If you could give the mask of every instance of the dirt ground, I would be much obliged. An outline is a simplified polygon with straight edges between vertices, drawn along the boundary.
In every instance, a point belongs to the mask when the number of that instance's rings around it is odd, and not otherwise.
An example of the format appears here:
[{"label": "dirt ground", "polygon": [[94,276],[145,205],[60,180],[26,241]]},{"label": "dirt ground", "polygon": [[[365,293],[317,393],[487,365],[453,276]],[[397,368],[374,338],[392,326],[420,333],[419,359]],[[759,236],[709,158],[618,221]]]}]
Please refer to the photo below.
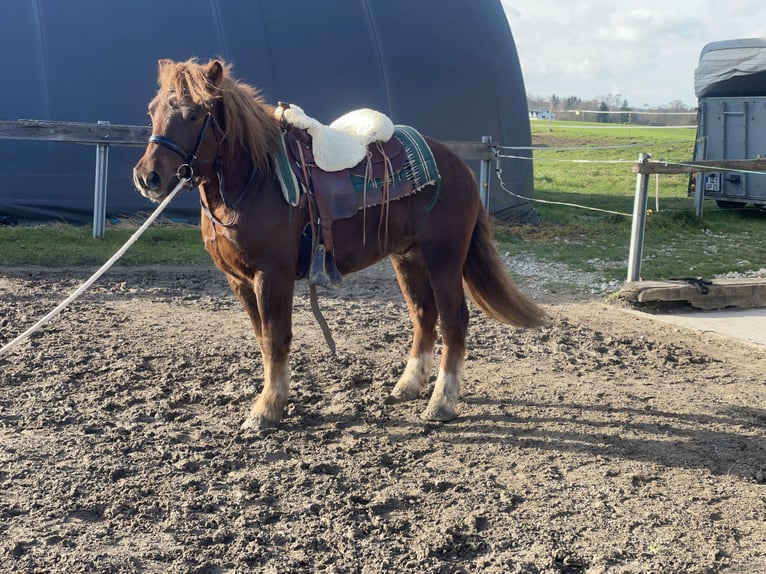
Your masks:
[{"label": "dirt ground", "polygon": [[[472,312],[460,418],[444,425],[420,421],[428,397],[398,406],[384,404],[403,367],[409,347],[409,319],[389,265],[381,265],[348,278],[338,294],[323,294],[320,302],[338,344],[338,357],[331,358],[310,312],[305,283],[296,289],[291,400],[283,426],[271,431],[240,431],[240,426],[262,383],[262,368],[247,318],[215,269],[114,268],[58,318],[0,362],[0,572],[342,573],[413,572],[451,573],[597,573],[766,572],[766,348],[686,330],[627,313],[591,287],[563,274],[518,276],[524,290],[545,304],[555,318],[548,328],[524,331],[501,325]],[[80,285],[92,270],[58,271],[0,269],[0,344],[12,339]]]}]

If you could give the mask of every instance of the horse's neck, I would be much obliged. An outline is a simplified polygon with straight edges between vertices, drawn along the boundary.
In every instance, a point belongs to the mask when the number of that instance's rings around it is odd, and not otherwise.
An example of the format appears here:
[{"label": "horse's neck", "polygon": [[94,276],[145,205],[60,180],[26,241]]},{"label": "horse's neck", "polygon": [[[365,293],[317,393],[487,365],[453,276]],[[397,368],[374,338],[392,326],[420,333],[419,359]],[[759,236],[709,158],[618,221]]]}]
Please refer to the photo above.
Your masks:
[{"label": "horse's neck", "polygon": [[200,190],[203,204],[214,213],[220,210],[229,209],[237,205],[244,199],[244,195],[251,193],[252,187],[256,182],[255,168],[249,156],[244,149],[240,149],[234,156],[224,155],[224,159],[219,159],[215,165],[211,166],[203,178]]}]

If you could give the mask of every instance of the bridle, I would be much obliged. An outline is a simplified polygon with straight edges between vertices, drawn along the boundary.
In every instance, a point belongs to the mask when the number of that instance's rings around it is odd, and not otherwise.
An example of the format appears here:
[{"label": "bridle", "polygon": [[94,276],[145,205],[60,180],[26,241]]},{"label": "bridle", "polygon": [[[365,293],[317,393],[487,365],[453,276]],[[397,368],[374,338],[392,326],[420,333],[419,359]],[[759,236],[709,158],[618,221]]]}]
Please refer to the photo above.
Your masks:
[{"label": "bridle", "polygon": [[209,126],[213,124],[222,134],[223,132],[213,116],[211,111],[208,111],[197,138],[196,144],[193,151],[188,153],[179,145],[171,139],[159,134],[152,134],[147,141],[155,144],[170,150],[182,157],[183,163],[177,168],[176,177],[180,180],[185,178],[189,180],[188,186],[192,188],[199,184],[199,181],[195,181],[193,167]]},{"label": "bridle", "polygon": [[[216,135],[216,144],[218,149],[214,163],[214,168],[219,181],[218,192],[225,206],[234,211],[245,196],[245,192],[254,179],[256,169],[253,164],[249,178],[238,197],[232,203],[228,198],[225,188],[225,183],[221,164],[220,149],[221,140],[227,136],[213,115],[212,111],[208,111],[200,131],[193,151],[188,153],[174,141],[160,134],[152,134],[147,141],[153,143],[174,152],[182,158],[183,162],[176,170],[176,177],[180,180],[184,178],[188,179],[187,188],[192,189],[200,185],[201,175],[195,180],[193,166],[205,137],[207,131],[211,123],[222,136],[220,140]],[[225,223],[216,218],[202,199],[200,199],[201,207],[212,221],[225,227],[229,227],[234,224],[234,220]]]}]

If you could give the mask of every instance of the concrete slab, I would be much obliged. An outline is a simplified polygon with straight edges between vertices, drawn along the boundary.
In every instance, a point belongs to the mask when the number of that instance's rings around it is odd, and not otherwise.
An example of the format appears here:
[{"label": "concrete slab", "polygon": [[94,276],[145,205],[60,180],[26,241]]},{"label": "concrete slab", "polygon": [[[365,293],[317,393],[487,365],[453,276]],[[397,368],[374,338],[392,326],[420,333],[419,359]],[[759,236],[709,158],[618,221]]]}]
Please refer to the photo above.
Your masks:
[{"label": "concrete slab", "polygon": [[745,341],[759,345],[766,345],[766,309],[762,308],[755,309],[743,309],[708,311],[687,311],[672,313],[649,313],[633,309],[629,312],[649,318],[703,332],[711,332]]}]

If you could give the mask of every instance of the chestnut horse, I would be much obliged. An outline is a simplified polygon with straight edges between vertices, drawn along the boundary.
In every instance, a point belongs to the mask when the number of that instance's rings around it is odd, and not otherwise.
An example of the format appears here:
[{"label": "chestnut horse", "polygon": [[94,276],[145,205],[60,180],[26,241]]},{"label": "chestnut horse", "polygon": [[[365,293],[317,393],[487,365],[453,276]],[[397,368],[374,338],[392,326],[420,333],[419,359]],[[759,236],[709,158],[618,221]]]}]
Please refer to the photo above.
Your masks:
[{"label": "chestnut horse", "polygon": [[[254,88],[232,77],[231,66],[216,59],[202,65],[193,59],[185,62],[159,61],[158,92],[148,105],[153,131],[146,150],[134,169],[134,182],[141,194],[155,202],[164,199],[183,177],[191,178],[190,188],[198,186],[201,198],[201,232],[206,248],[248,314],[261,350],[264,373],[263,387],[242,428],[272,427],[281,421],[288,398],[290,377],[288,359],[292,335],[292,302],[304,230],[311,220],[304,203],[294,207],[286,202],[273,164],[281,128],[273,109]],[[433,185],[383,206],[365,208],[352,217],[333,222],[335,260],[341,275],[361,270],[387,257],[392,263],[414,327],[412,345],[404,370],[388,400],[400,401],[418,398],[430,382],[438,324],[443,340],[443,353],[431,399],[421,418],[443,422],[455,418],[469,316],[463,285],[479,308],[491,318],[524,328],[544,324],[546,313],[514,286],[494,245],[489,217],[481,204],[476,178],[466,164],[442,143],[426,137],[443,180],[436,204]],[[380,224],[385,226],[386,242],[379,241]]]}]

